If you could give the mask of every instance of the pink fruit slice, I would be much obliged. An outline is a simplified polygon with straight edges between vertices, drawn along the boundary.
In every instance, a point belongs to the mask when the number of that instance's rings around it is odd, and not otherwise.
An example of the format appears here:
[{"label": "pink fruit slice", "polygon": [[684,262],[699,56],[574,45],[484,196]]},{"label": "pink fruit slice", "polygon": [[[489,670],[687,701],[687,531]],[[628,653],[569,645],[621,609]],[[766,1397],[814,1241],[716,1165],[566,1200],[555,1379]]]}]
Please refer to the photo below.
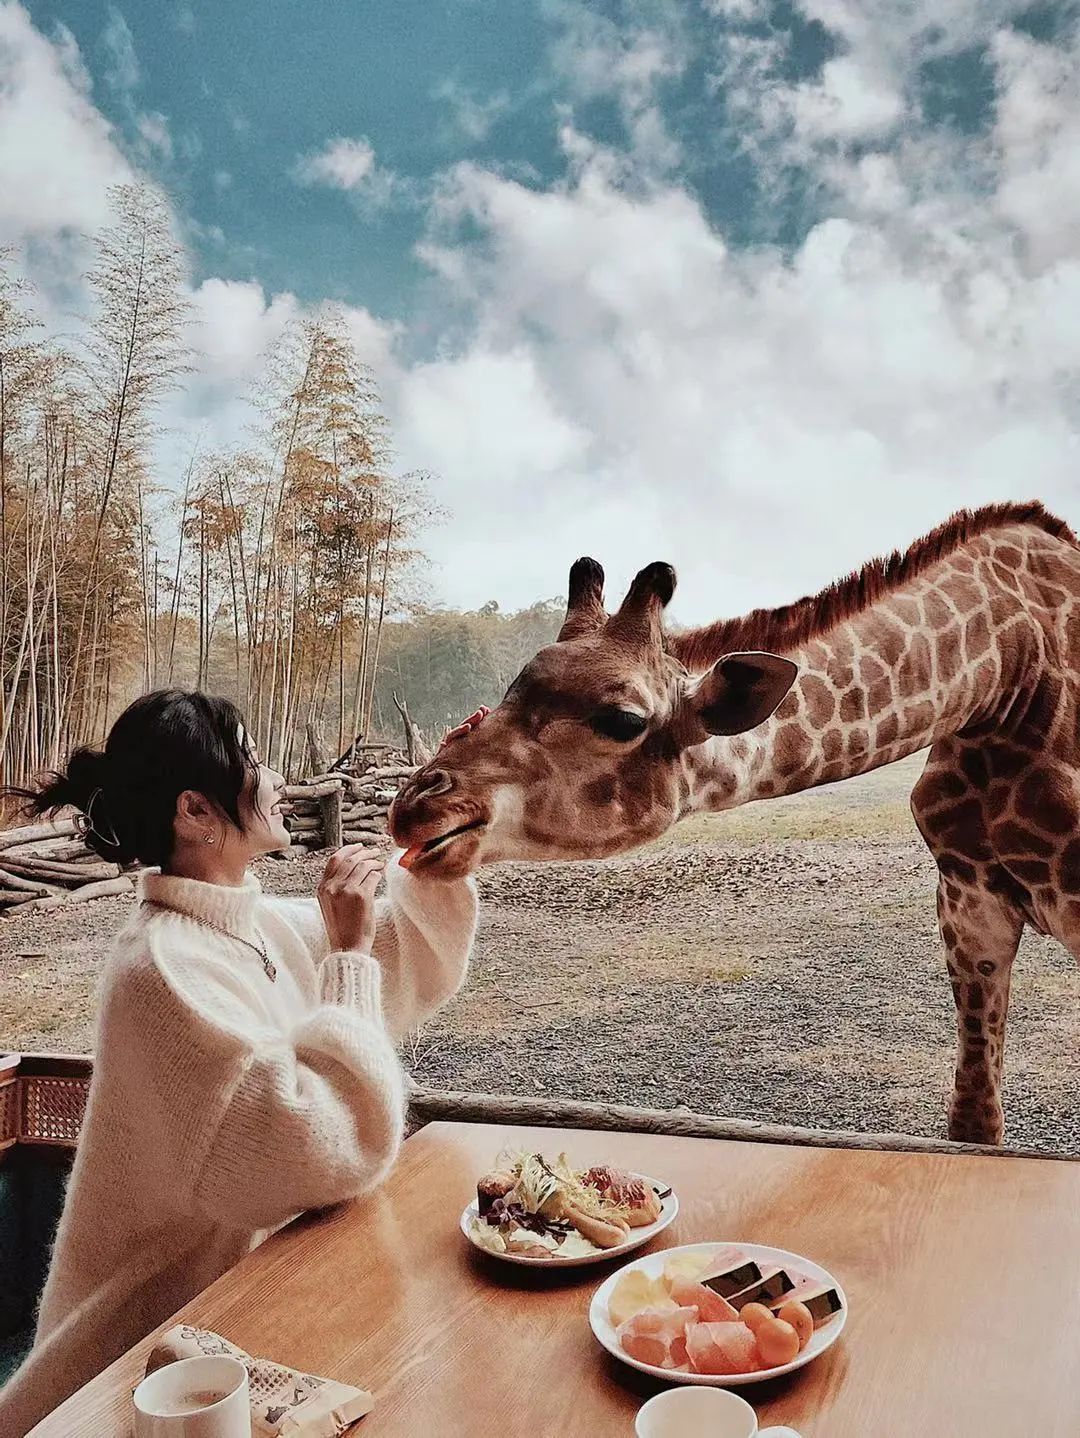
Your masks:
[{"label": "pink fruit slice", "polygon": [[694,1306],[698,1309],[699,1321],[703,1323],[720,1322],[736,1322],[739,1317],[737,1310],[717,1293],[701,1284],[693,1282],[677,1281],[671,1285],[672,1299],[682,1307]]},{"label": "pink fruit slice", "polygon": [[743,1374],[757,1371],[760,1367],[755,1337],[746,1325],[739,1322],[706,1322],[693,1324],[687,1330],[687,1351],[692,1370],[704,1374]]},{"label": "pink fruit slice", "polygon": [[685,1367],[688,1361],[686,1336],[689,1326],[695,1324],[698,1316],[696,1307],[683,1307],[674,1309],[646,1309],[630,1318],[617,1329],[617,1338],[624,1351],[634,1360],[667,1370]]}]

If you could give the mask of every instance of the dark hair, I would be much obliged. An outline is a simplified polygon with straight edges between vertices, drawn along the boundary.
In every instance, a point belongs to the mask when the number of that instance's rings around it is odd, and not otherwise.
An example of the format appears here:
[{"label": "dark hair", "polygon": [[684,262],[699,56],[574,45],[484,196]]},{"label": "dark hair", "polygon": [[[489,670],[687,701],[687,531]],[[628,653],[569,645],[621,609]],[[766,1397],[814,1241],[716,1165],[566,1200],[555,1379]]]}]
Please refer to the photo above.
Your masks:
[{"label": "dark hair", "polygon": [[134,701],[116,720],[101,751],[82,746],[71,755],[66,772],[49,774],[35,790],[9,789],[5,793],[24,800],[27,814],[40,816],[71,805],[85,816],[85,838],[88,846],[103,858],[125,865],[137,860],[147,865],[164,865],[173,854],[176,799],[185,790],[197,791],[215,802],[235,826],[244,829],[239,803],[249,776],[257,783],[258,772],[237,706],[227,699],[178,689],[165,689],[149,693]]}]

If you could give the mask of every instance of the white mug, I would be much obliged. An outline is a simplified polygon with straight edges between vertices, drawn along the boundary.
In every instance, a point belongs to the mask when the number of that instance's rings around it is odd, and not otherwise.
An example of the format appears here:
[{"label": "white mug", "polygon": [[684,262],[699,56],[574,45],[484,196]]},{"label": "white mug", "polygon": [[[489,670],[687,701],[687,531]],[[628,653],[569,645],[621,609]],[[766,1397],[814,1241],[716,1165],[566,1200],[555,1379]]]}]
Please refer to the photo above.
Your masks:
[{"label": "white mug", "polygon": [[166,1365],[144,1379],[134,1391],[135,1421],[135,1438],[251,1438],[251,1414],[247,1368],[237,1359],[226,1356],[198,1356]]},{"label": "white mug", "polygon": [[730,1390],[705,1386],[682,1386],[660,1392],[642,1406],[637,1415],[635,1427],[636,1438],[800,1438],[790,1427],[771,1427],[760,1431],[754,1408]]}]

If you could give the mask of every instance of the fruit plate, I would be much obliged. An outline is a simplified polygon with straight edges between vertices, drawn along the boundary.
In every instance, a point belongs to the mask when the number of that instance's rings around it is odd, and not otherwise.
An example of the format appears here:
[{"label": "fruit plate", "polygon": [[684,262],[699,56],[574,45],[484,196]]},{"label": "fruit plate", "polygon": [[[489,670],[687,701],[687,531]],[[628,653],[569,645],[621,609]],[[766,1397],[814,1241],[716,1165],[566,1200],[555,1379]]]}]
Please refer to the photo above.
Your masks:
[{"label": "fruit plate", "polygon": [[496,1260],[502,1262],[545,1269],[580,1267],[605,1263],[641,1248],[669,1226],[676,1218],[679,1208],[678,1198],[664,1182],[636,1172],[632,1176],[641,1178],[660,1194],[664,1194],[660,1216],[654,1223],[630,1230],[630,1235],[626,1241],[612,1248],[578,1256],[561,1257],[556,1254],[549,1258],[537,1258],[526,1255],[494,1252],[476,1241],[471,1232],[473,1222],[478,1218],[478,1205],[475,1199],[463,1211],[460,1221],[461,1231],[473,1247]]},{"label": "fruit plate", "polygon": [[606,1279],[594,1293],[589,1310],[589,1321],[596,1339],[618,1360],[653,1377],[672,1383],[727,1387],[743,1386],[773,1379],[803,1367],[828,1349],[840,1335],[847,1319],[847,1299],[841,1286],[827,1270],[805,1258],[782,1249],[759,1245],[740,1243],[729,1245],[760,1264],[786,1267],[835,1288],[841,1299],[842,1309],[814,1332],[809,1342],[796,1358],[787,1364],[751,1373],[714,1375],[663,1369],[632,1358],[621,1347],[609,1317],[608,1306],[610,1296],[617,1282],[629,1270],[642,1270],[648,1278],[659,1277],[668,1259],[681,1254],[704,1257],[729,1244],[721,1242],[710,1242],[665,1249],[625,1265]]}]

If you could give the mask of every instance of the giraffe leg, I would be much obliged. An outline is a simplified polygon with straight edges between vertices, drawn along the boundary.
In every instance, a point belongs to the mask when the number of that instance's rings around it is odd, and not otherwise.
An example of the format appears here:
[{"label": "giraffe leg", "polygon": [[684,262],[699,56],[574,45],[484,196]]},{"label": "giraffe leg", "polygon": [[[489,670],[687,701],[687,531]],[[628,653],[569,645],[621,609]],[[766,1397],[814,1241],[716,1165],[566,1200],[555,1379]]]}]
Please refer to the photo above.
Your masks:
[{"label": "giraffe leg", "polygon": [[958,1141],[1000,1144],[1005,1126],[1000,1091],[1011,970],[1023,928],[1023,917],[1003,897],[985,889],[962,884],[943,873],[938,885],[938,914],[957,1011],[958,1053],[949,1121],[949,1138]]}]

